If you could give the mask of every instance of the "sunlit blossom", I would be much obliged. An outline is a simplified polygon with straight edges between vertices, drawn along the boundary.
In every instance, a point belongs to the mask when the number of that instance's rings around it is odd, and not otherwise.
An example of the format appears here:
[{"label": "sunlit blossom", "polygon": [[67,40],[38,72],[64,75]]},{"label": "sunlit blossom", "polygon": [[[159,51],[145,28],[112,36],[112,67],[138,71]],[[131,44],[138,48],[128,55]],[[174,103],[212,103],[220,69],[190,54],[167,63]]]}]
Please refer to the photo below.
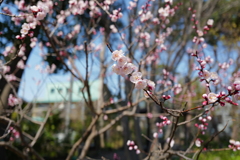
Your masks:
[{"label": "sunlit blossom", "polygon": [[124,53],[123,52],[122,50],[115,50],[115,52],[114,50],[112,54],[112,58],[115,62],[116,61],[121,57],[122,57]]},{"label": "sunlit blossom", "polygon": [[[175,142],[172,138],[171,140],[170,145],[170,147],[173,147]],[[170,138],[167,138],[166,142],[167,140],[167,144],[168,142],[169,144]]]},{"label": "sunlit blossom", "polygon": [[120,66],[122,66],[126,64],[128,59],[126,58],[128,57],[126,57],[122,55],[123,56],[120,56],[117,60],[117,64]]},{"label": "sunlit blossom", "polygon": [[217,101],[218,99],[218,95],[214,93],[209,93],[207,98],[208,98],[209,103],[212,103]]},{"label": "sunlit blossom", "polygon": [[133,83],[135,83],[142,78],[142,73],[140,72],[133,72],[131,78],[130,76],[130,81]]},{"label": "sunlit blossom", "polygon": [[142,79],[138,80],[135,84],[135,88],[140,89],[145,89],[147,87],[147,83],[146,80],[140,80]]},{"label": "sunlit blossom", "polygon": [[119,65],[113,64],[112,69],[113,72],[117,74],[121,74],[121,67]]},{"label": "sunlit blossom", "polygon": [[195,144],[197,147],[201,147],[202,142],[199,138],[195,140]]},{"label": "sunlit blossom", "polygon": [[213,19],[208,19],[207,24],[207,25],[212,26],[214,22],[214,20]]},{"label": "sunlit blossom", "polygon": [[135,66],[131,63],[129,63],[125,64],[123,67],[122,65],[122,71],[121,69],[122,74],[126,75],[131,73],[134,69]]}]

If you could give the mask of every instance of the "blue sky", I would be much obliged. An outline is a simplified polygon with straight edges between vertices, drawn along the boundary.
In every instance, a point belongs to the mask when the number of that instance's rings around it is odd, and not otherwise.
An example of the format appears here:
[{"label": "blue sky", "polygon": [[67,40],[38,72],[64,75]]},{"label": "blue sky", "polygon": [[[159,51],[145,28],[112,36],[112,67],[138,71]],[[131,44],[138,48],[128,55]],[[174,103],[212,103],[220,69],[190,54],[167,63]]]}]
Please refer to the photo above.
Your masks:
[{"label": "blue sky", "polygon": [[[40,54],[40,50],[37,46],[36,48],[34,48],[28,60],[27,67],[24,72],[18,93],[20,97],[27,101],[31,101],[37,98],[40,98],[44,96],[46,91],[45,88],[46,88],[46,84],[50,83],[59,82],[66,82],[70,80],[70,75],[69,73],[65,73],[65,74],[61,72],[57,74],[54,74],[50,75],[46,73],[41,73],[38,71],[36,71],[35,67],[42,64],[42,57],[38,54]],[[224,48],[220,42],[218,50],[219,57],[218,58],[222,60],[225,59],[226,55],[231,53],[226,53],[226,49],[225,51]],[[183,73],[184,71],[187,72],[183,69],[185,66],[186,61],[182,61],[178,67],[178,71]],[[212,54],[212,50],[210,47],[205,50],[210,55]],[[85,68],[79,63],[77,63],[78,68]],[[16,10],[13,8],[10,9],[16,14]],[[95,67],[94,70],[97,74],[99,72],[98,71]],[[232,55],[233,60],[236,54],[236,51],[234,55],[233,53]],[[80,71],[84,74],[84,70]],[[41,82],[38,84],[39,80]]]}]

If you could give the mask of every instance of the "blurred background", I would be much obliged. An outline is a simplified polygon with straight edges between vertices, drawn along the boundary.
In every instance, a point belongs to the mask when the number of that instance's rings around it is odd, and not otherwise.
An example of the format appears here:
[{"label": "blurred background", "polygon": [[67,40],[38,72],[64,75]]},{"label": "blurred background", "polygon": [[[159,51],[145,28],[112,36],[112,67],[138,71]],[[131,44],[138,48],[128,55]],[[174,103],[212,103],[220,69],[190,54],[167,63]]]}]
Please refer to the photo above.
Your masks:
[{"label": "blurred background", "polygon": [[[174,123],[174,118],[168,115],[151,99],[144,98],[144,92],[134,88],[134,84],[129,81],[129,76],[119,76],[112,71],[112,66],[115,62],[111,58],[111,50],[122,50],[129,59],[142,73],[144,77],[156,83],[154,94],[161,100],[162,95],[169,95],[173,97],[164,103],[165,108],[180,110],[193,108],[201,105],[204,100],[201,96],[209,91],[205,84],[199,80],[197,58],[190,55],[198,51],[199,57],[207,62],[206,70],[217,73],[219,82],[210,86],[212,92],[217,93],[223,91],[227,93],[227,87],[232,85],[235,80],[240,77],[240,55],[239,51],[240,19],[240,0],[197,0],[165,1],[93,0],[77,1],[47,0],[43,1],[33,0],[2,0],[0,8],[0,37],[1,67],[0,91],[1,105],[1,117],[7,117],[14,122],[13,129],[5,124],[1,125],[1,136],[9,132],[6,137],[1,138],[1,149],[0,156],[4,159],[14,159],[23,158],[27,155],[31,159],[40,159],[37,155],[47,160],[59,160],[64,159],[75,149],[70,159],[76,159],[81,155],[97,159],[105,158],[117,160],[124,159],[144,159],[151,149],[154,140],[164,146],[171,132],[173,124],[163,127],[161,134],[155,123],[163,121],[160,116],[166,116]],[[201,154],[200,159],[240,159],[240,152],[228,149],[229,139],[239,140],[239,107],[226,102],[225,106],[216,105],[212,110],[206,113],[202,117],[212,116],[203,135],[195,125],[201,123],[198,118],[180,127],[175,131],[173,150],[185,151],[192,145],[191,152],[187,153],[191,158],[199,148],[194,143],[196,137],[205,141],[228,125],[208,146],[209,151]],[[34,21],[34,14],[29,10],[32,5],[47,7],[47,16],[41,21]],[[17,38],[24,23],[36,23],[36,28],[31,28],[28,33],[33,35],[21,39]],[[179,122],[188,121],[203,111],[197,109],[180,116]],[[8,99],[10,93],[22,101],[17,107],[10,106]],[[129,150],[127,140],[133,140],[141,151],[139,155],[134,150]],[[89,128],[96,117],[97,113],[101,113],[94,125],[89,133]],[[210,18],[214,21],[213,25],[206,24]],[[201,42],[195,43],[196,37],[202,37]],[[174,154],[170,159],[182,159]],[[199,36],[199,31],[203,31],[203,36]],[[162,9],[167,15],[161,15]],[[153,137],[154,133],[158,133],[158,137]],[[39,154],[33,153],[32,148]],[[27,15],[17,17],[13,15]],[[13,75],[13,80],[8,79]],[[232,101],[237,102],[233,97]],[[19,67],[22,62],[23,67]]]}]

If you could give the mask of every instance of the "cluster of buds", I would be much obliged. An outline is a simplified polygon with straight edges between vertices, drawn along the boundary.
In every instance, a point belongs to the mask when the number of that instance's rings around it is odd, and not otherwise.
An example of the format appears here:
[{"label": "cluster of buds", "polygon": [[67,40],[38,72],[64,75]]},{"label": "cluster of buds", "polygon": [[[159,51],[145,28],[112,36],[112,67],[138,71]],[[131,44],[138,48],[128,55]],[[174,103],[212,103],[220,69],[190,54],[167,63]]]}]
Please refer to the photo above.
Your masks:
[{"label": "cluster of buds", "polygon": [[163,127],[171,124],[171,122],[168,118],[164,116],[160,116],[160,117],[163,121],[161,123],[157,122],[156,125],[158,128],[158,133],[156,132],[152,135],[154,136],[152,137],[157,138],[159,133],[160,134],[164,133],[163,132],[163,128],[162,130]]},{"label": "cluster of buds", "polygon": [[163,95],[162,97],[164,101],[165,101],[171,98],[171,95]]},{"label": "cluster of buds", "polygon": [[88,7],[88,3],[87,1],[85,2],[81,0],[81,1],[74,0],[70,0],[69,2],[69,6],[70,10],[71,11],[73,15],[80,15],[84,14],[85,11]]},{"label": "cluster of buds", "polygon": [[117,64],[114,64],[112,67],[113,72],[115,72],[117,74],[122,76],[127,75],[131,73],[138,68],[133,64],[132,63],[128,63],[128,59],[124,54],[122,50],[117,50],[112,53],[112,60],[117,61]]},{"label": "cluster of buds", "polygon": [[218,74],[215,72],[210,72],[206,70],[202,70],[204,71],[200,71],[199,74],[201,77],[202,75],[202,79],[199,81],[204,81],[205,79],[208,83],[212,81],[216,86],[218,84],[220,80]]},{"label": "cluster of buds", "polygon": [[113,10],[113,12],[110,16],[112,22],[116,22],[118,19],[122,18],[122,16],[121,9],[117,9],[119,10]]},{"label": "cluster of buds", "polygon": [[137,6],[137,0],[133,0],[135,1],[129,1],[129,4],[128,9],[131,10]]},{"label": "cluster of buds", "polygon": [[167,79],[170,73],[165,69],[163,69],[163,78],[166,79]]},{"label": "cluster of buds", "polygon": [[[234,96],[236,100],[240,100],[240,78],[237,78],[233,83],[233,85],[228,87],[227,90],[228,88],[228,94],[230,95],[234,95]],[[225,101],[229,101],[229,99],[228,99]],[[231,101],[230,103],[232,103]]]},{"label": "cluster of buds", "polygon": [[217,94],[210,92],[212,93],[207,94],[203,94],[202,97],[206,100],[201,104],[206,105],[207,105],[211,103],[214,103],[218,101],[218,94]]},{"label": "cluster of buds", "polygon": [[[193,43],[200,44],[206,40],[202,37],[197,37],[195,35],[192,41]],[[198,34],[199,34],[199,33],[198,32]]]},{"label": "cluster of buds", "polygon": [[53,5],[50,1],[48,2],[39,2],[37,6],[30,6],[30,10],[32,13],[32,15],[28,16],[26,20],[27,20],[28,23],[24,23],[22,26],[21,32],[20,30],[21,35],[17,35],[16,38],[19,39],[24,39],[27,35],[31,37],[33,37],[34,33],[31,29],[35,29],[38,21],[41,20],[43,20],[46,16],[48,12],[49,14],[51,7],[52,9]]},{"label": "cluster of buds", "polygon": [[[14,53],[15,48],[16,49],[13,45],[12,47],[8,46],[6,47],[5,48],[5,49],[2,53],[5,57],[12,53],[13,51]],[[2,60],[1,62],[1,67],[2,65]]]},{"label": "cluster of buds", "polygon": [[37,20],[43,20],[46,16],[48,12],[49,11],[47,7],[41,6],[31,6],[30,9],[32,12],[34,16]]},{"label": "cluster of buds", "polygon": [[153,14],[149,11],[145,12],[147,13],[140,13],[142,12],[138,13],[141,15],[140,20],[141,22],[145,22],[153,18]]},{"label": "cluster of buds", "polygon": [[[207,63],[206,62],[206,61],[198,58],[197,60],[200,65],[201,66],[195,69],[197,70],[204,69],[205,68]],[[196,55],[193,55],[197,57],[197,53]]]},{"label": "cluster of buds", "polygon": [[114,64],[112,67],[113,72],[114,72],[117,74],[122,76],[131,74],[130,81],[135,84],[135,88],[140,89],[147,89],[149,94],[153,93],[152,92],[155,88],[155,83],[151,81],[146,79],[142,79],[142,74],[143,73],[139,72],[134,71],[138,68],[133,64],[128,62],[128,59],[124,54],[122,50],[117,50],[112,53],[112,59],[115,61],[117,61],[117,64]]},{"label": "cluster of buds", "polygon": [[135,143],[134,141],[128,140],[127,142],[127,146],[129,146],[129,150],[135,150],[136,152],[136,154],[140,154],[141,152],[138,148],[138,147]]},{"label": "cluster of buds", "polygon": [[205,134],[205,130],[207,130],[208,123],[206,122],[209,121],[213,118],[210,116],[206,116],[208,117],[199,117],[199,121],[202,123],[198,124],[196,122],[195,127],[196,127],[202,132],[200,133],[204,135]]},{"label": "cluster of buds", "polygon": [[[226,102],[230,104],[235,105],[237,106],[238,104],[232,101],[230,97],[228,96],[233,95],[235,95],[236,99],[239,94],[238,92],[234,91],[233,92],[229,91],[229,93],[227,96],[225,92],[220,92],[219,94],[211,93],[207,94],[203,94],[203,96],[202,97],[206,100],[201,104],[206,105],[213,103],[220,102],[218,103],[222,106],[226,106],[225,105]],[[229,88],[228,91],[230,88],[229,86]]]},{"label": "cluster of buds", "polygon": [[207,63],[211,63],[213,61],[209,56],[203,60],[199,58],[198,57],[198,52],[194,52],[196,53],[192,53],[192,56],[195,56],[197,58],[197,62],[198,62],[200,66],[196,67],[196,70],[199,70],[198,74],[201,79],[200,80],[201,82],[204,81],[206,82],[206,85],[209,89],[210,91],[209,84],[211,82],[213,82],[214,85],[218,85],[220,81],[220,79],[217,73],[215,72],[210,72],[207,70],[203,68],[205,68]]},{"label": "cluster of buds", "polygon": [[238,78],[234,81],[233,86],[236,91],[240,91],[240,78]]},{"label": "cluster of buds", "polygon": [[[204,34],[208,34],[207,33],[211,28],[213,25],[214,21],[211,19],[208,20],[206,25],[202,28],[204,29],[199,29],[198,26],[199,21],[196,18],[196,10],[194,10],[191,8],[187,9],[192,12],[192,16],[191,20],[194,24],[192,28],[196,30],[195,31],[197,35],[197,36],[194,37],[192,41],[196,44],[201,46],[202,49],[207,47],[207,44],[205,43],[205,39],[203,38]],[[194,53],[191,54],[192,56],[196,56],[196,54]]]},{"label": "cluster of buds", "polygon": [[208,19],[207,23],[206,24],[203,28],[203,31],[199,30],[197,26],[197,25],[199,22],[196,18],[196,10],[193,10],[191,7],[187,9],[192,12],[192,16],[191,20],[194,24],[192,28],[195,29],[198,34],[199,37],[204,36],[202,35],[207,34],[208,31],[212,28],[214,21],[213,19]]},{"label": "cluster of buds", "polygon": [[14,107],[14,106],[19,104],[21,100],[20,100],[12,95],[11,93],[8,98],[8,105]]},{"label": "cluster of buds", "polygon": [[10,136],[10,141],[14,141],[14,139],[18,139],[20,137],[20,133],[15,129],[12,127],[10,127],[8,131],[9,132],[13,133],[12,134],[11,138]]},{"label": "cluster of buds", "polygon": [[16,39],[24,39],[28,34],[29,37],[33,37],[34,33],[34,32],[30,30],[36,27],[34,26],[32,26],[27,23],[25,23],[22,25],[22,29],[20,30],[21,36],[19,35],[16,36]]},{"label": "cluster of buds", "polygon": [[141,9],[138,13],[140,17],[143,13],[147,13],[147,12],[149,9],[151,5],[151,3],[150,5],[151,0],[149,0],[145,3],[146,4],[141,6]]},{"label": "cluster of buds", "polygon": [[22,35],[22,37],[26,37],[24,36],[27,35],[30,29],[30,26],[26,23],[25,22],[22,26],[22,28],[20,32]]},{"label": "cluster of buds", "polygon": [[232,151],[235,151],[240,150],[240,141],[236,141],[231,139],[230,141],[229,139],[229,143],[231,143],[227,146],[232,149],[234,150]]},{"label": "cluster of buds", "polygon": [[179,94],[182,90],[182,88],[181,84],[176,84],[172,87],[174,88],[172,89],[175,95]]},{"label": "cluster of buds", "polygon": [[164,8],[162,7],[158,10],[159,16],[162,18],[160,19],[165,19],[170,16],[173,16],[175,13],[175,9],[174,8],[170,8],[170,5],[168,4],[166,4]]}]

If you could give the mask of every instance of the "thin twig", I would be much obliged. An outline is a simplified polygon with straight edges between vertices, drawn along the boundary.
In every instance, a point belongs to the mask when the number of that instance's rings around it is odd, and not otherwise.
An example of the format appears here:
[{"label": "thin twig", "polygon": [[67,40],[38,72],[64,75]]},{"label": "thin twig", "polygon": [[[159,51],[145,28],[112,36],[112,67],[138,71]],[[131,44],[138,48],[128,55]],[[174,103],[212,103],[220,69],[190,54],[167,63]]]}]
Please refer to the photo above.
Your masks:
[{"label": "thin twig", "polygon": [[86,139],[87,135],[88,136],[92,129],[95,125],[97,121],[99,118],[99,117],[97,114],[92,120],[91,124],[89,125],[87,129],[82,136],[77,142],[75,142],[67,156],[66,160],[70,160],[72,156],[76,150],[82,142],[82,141]]},{"label": "thin twig", "polygon": [[[198,160],[200,155],[204,148],[208,148],[207,147],[212,140],[217,136],[219,136],[217,135],[224,131],[228,124],[228,122],[227,122],[223,129],[213,135],[202,147],[199,152],[198,151],[196,156],[198,157],[196,159]],[[194,154],[193,159],[195,156]]]},{"label": "thin twig", "polygon": [[24,17],[28,16],[29,15],[31,14],[20,15],[16,15],[4,13],[0,12],[1,15],[3,15],[17,18]]},{"label": "thin twig", "polygon": [[52,109],[50,107],[47,112],[44,120],[40,126],[33,140],[30,144],[31,147],[35,146],[34,145],[37,141],[40,136],[40,135],[42,132],[49,117]]}]

